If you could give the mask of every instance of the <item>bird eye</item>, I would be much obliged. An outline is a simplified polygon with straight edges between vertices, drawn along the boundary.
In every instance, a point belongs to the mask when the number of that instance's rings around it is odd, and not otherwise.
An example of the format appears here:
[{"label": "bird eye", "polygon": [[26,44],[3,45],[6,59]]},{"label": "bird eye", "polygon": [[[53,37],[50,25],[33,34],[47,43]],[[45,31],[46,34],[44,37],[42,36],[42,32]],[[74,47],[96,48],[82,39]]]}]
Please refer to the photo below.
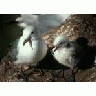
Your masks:
[{"label": "bird eye", "polygon": [[70,47],[71,46],[69,42],[67,45],[67,47]]},{"label": "bird eye", "polygon": [[32,31],[31,34],[34,34],[34,31]]},{"label": "bird eye", "polygon": [[62,44],[62,43],[63,42],[59,43]]}]

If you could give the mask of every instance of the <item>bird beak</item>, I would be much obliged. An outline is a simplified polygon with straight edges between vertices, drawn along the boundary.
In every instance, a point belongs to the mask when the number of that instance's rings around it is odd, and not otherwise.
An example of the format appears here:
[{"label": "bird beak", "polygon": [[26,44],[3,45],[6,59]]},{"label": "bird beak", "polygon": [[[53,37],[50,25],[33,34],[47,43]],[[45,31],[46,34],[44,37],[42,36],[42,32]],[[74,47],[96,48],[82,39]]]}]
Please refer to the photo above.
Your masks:
[{"label": "bird beak", "polygon": [[53,45],[50,47],[50,51],[51,50],[56,47]]},{"label": "bird beak", "polygon": [[[23,45],[24,46],[28,41],[29,43],[33,41],[31,41],[31,36],[30,34],[28,38],[24,40]],[[31,46],[32,48],[32,43]]]},{"label": "bird beak", "polygon": [[58,48],[58,46],[56,46],[53,45],[50,47],[51,51],[52,49],[54,53]]},{"label": "bird beak", "polygon": [[54,46],[56,47],[53,48],[53,52],[55,52],[59,47]]}]

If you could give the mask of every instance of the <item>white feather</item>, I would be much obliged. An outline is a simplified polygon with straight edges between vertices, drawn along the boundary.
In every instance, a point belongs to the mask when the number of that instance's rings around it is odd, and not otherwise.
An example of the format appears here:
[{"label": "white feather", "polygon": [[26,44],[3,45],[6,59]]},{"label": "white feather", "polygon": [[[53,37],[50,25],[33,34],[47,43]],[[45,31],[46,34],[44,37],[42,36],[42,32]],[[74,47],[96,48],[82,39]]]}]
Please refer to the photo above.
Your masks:
[{"label": "white feather", "polygon": [[[19,17],[15,20],[18,21],[19,26],[24,28],[23,32],[23,36],[21,36],[17,46],[18,53],[16,57],[17,57],[17,60],[14,62],[15,64],[20,63],[31,63],[32,65],[36,65],[38,61],[42,60],[45,56],[47,53],[47,46],[42,38],[42,34],[54,27],[56,27],[60,25],[64,20],[68,18],[70,14],[66,15],[66,16],[63,14],[64,15],[60,14],[61,15],[57,14],[47,14],[37,15],[25,14],[21,14],[21,17]],[[25,43],[25,45],[23,45],[24,40],[26,40],[30,35],[32,31],[36,32],[32,35],[31,39],[32,41],[32,47],[31,47],[29,42]]]}]

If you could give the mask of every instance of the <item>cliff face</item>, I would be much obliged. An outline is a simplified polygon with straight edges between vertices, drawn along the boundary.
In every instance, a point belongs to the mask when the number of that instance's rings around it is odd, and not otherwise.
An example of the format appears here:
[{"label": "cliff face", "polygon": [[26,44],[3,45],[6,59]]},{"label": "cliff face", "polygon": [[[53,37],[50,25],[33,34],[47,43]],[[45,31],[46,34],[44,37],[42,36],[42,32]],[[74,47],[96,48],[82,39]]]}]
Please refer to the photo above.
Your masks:
[{"label": "cliff face", "polygon": [[[43,34],[43,37],[45,41],[49,47],[53,44],[54,38],[58,36],[60,34],[65,34],[63,35],[68,36],[69,40],[73,41],[77,39],[79,37],[83,37],[87,38],[89,42],[88,45],[90,46],[94,46],[94,50],[96,50],[96,15],[80,14],[81,15],[74,14],[76,15],[72,15],[70,18],[66,19],[66,20],[62,25],[52,29],[45,34]],[[23,77],[22,73],[20,76],[21,70],[21,66],[13,66],[9,60],[9,58],[7,55],[2,61],[1,65],[0,66],[0,81],[3,81],[8,82],[6,81],[15,82],[13,81],[21,82],[23,81]],[[33,82],[37,82],[35,81],[40,82],[42,81],[49,82],[47,81],[52,82],[50,81],[61,82],[61,81],[63,82],[65,81],[64,78],[63,79],[60,73],[58,76],[57,71],[58,70],[52,70],[48,72],[47,73],[45,69],[44,71],[45,75],[41,77],[40,75],[40,71],[39,69],[35,70],[35,71],[29,68],[29,66],[25,66],[24,64],[23,69],[25,74],[29,74],[27,79],[29,80],[27,81]],[[95,82],[96,80],[96,66],[93,66],[92,68],[85,70],[79,70],[77,74],[76,75],[76,81],[81,82],[90,82],[88,81]],[[70,74],[70,72],[71,71],[67,70],[66,69],[65,74]],[[96,64],[96,60],[95,58],[94,64]],[[52,75],[53,73],[54,75],[54,76]],[[9,65],[11,66],[8,66]]]},{"label": "cliff face", "polygon": [[[43,37],[48,45],[49,45],[49,47],[53,44],[54,38],[58,36],[60,34],[65,34],[63,35],[68,36],[69,40],[74,41],[79,37],[83,37],[87,38],[89,42],[88,45],[92,47],[93,47],[93,49],[95,53],[95,55],[96,55],[96,15],[88,14],[76,14],[74,15],[73,15],[62,24],[62,25],[51,30],[47,33],[43,35]],[[96,78],[96,72],[95,68],[96,70],[95,66],[91,68],[83,71],[78,70],[80,71],[76,74],[76,81],[80,82],[81,80],[82,82],[85,81],[85,82],[92,81],[96,81],[95,76]],[[94,65],[95,63],[96,65],[96,56],[95,57]]]},{"label": "cliff face", "polygon": [[[78,15],[80,14],[76,15],[73,15],[68,19],[63,23],[65,24],[62,24],[62,25],[51,30],[46,34],[44,34],[44,38],[47,43],[48,41],[48,45],[53,44],[52,43],[53,39],[60,34],[65,34],[63,35],[68,36],[69,40],[74,40],[79,37],[84,37],[88,39],[89,43],[89,45],[95,46],[96,44],[96,16],[94,15],[82,14]],[[49,43],[50,41],[50,44]]]}]

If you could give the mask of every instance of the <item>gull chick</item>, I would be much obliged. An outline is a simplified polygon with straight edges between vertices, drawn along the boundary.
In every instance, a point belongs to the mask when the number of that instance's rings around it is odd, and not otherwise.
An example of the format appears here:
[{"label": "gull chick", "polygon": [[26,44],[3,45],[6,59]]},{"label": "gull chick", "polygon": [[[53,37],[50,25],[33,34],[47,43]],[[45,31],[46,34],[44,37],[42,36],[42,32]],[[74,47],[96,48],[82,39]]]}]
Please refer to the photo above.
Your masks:
[{"label": "gull chick", "polygon": [[52,14],[54,15],[49,14],[37,15],[25,14],[21,14],[21,17],[18,17],[16,20],[16,24],[17,22],[19,26],[23,28],[23,35],[17,40],[16,41],[12,47],[10,53],[11,59],[16,65],[19,64],[21,65],[26,64],[34,66],[36,66],[39,61],[40,61],[46,56],[47,52],[47,46],[42,37],[42,34],[47,31],[51,29],[52,28],[59,26],[62,23],[65,16],[64,15]]},{"label": "gull chick", "polygon": [[[64,65],[72,69],[72,72],[74,76],[74,82],[75,80],[75,74],[78,70],[79,69],[83,70],[86,69],[87,69],[93,66],[94,61],[95,57],[94,56],[94,52],[92,48],[93,47],[88,46],[88,40],[86,38],[82,37],[77,38],[76,41],[70,41],[67,39],[68,38],[62,35],[59,36],[55,38],[57,39],[54,40],[54,43],[53,47],[54,47],[53,51],[53,55],[56,60],[63,65]],[[74,73],[74,68],[76,68],[77,66],[77,69]]]},{"label": "gull chick", "polygon": [[76,63],[72,63],[76,61],[74,61],[72,56],[75,51],[75,43],[72,42],[67,39],[68,38],[62,35],[61,35],[57,37],[56,38],[54,41],[54,46],[53,44],[54,47],[53,52],[55,53],[53,54],[56,60],[60,63],[66,66],[71,68],[72,70],[74,65],[75,67]]},{"label": "gull chick", "polygon": [[11,57],[16,57],[11,59],[13,60],[15,64],[22,64],[20,65],[25,64],[36,65],[38,61],[42,60],[45,56],[47,52],[47,46],[44,41],[41,35],[38,31],[35,30],[34,26],[26,26],[23,31],[23,36],[21,36],[17,43],[17,44],[18,45],[13,48],[12,49],[10,53],[11,55]]},{"label": "gull chick", "polygon": [[[37,15],[25,14],[21,14],[21,17],[16,18],[16,24],[17,22],[19,26],[23,28],[23,34],[19,39],[17,43],[14,44],[17,45],[13,48],[11,54],[12,54],[16,55],[11,57],[15,57],[16,59],[14,63],[16,64],[21,63],[19,64],[30,63],[33,65],[36,65],[36,63],[44,58],[44,57],[47,53],[47,46],[44,41],[42,37],[42,34],[47,31],[54,27],[58,26],[62,23],[65,18],[69,17],[70,13],[68,16],[66,15],[67,16],[60,14],[61,15],[57,14],[47,14]],[[16,52],[18,53],[15,53]]]},{"label": "gull chick", "polygon": [[[76,58],[76,51],[77,49],[75,48],[80,48],[80,46],[75,42],[69,41],[67,37],[62,35],[60,35],[57,37],[56,38],[54,41],[53,48],[52,52],[55,59],[61,64],[67,67],[71,68],[72,72],[72,77],[73,75],[72,79],[73,77],[72,81],[75,81],[75,76],[74,67],[75,69],[77,65],[80,60],[80,58]],[[64,68],[63,70],[63,77],[64,75]],[[78,69],[79,68],[77,68],[76,73]]]}]

